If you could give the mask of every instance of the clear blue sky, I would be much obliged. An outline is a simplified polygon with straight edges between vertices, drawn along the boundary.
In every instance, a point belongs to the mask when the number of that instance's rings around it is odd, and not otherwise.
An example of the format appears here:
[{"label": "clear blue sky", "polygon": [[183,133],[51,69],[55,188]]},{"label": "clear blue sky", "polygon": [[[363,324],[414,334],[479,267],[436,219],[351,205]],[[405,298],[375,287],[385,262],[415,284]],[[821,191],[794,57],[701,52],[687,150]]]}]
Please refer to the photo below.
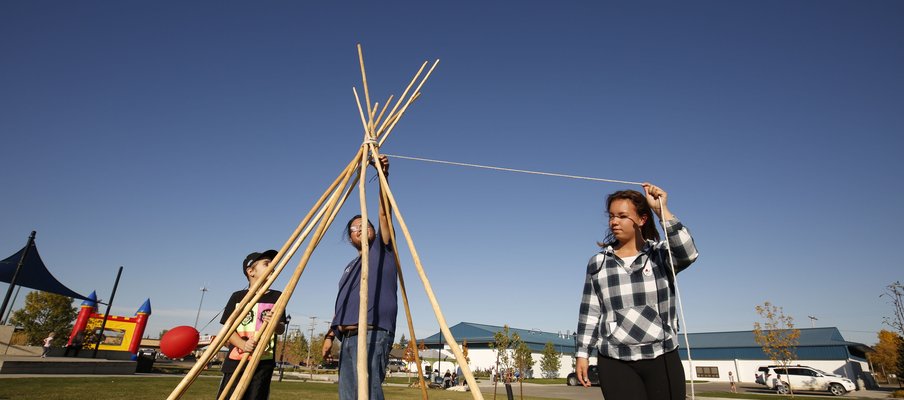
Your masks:
[{"label": "clear blue sky", "polygon": [[[361,129],[351,87],[361,87],[355,43],[363,43],[374,101],[399,93],[424,60],[441,58],[440,66],[382,150],[387,153],[654,183],[669,191],[671,208],[694,233],[701,258],[679,278],[689,332],[752,329],[756,305],[768,300],[783,307],[800,325],[837,326],[847,339],[872,344],[893,308],[879,297],[886,285],[904,278],[900,261],[901,155],[904,112],[904,3],[897,1],[782,1],[590,2],[188,2],[7,1],[0,4],[0,128],[3,140],[0,257],[16,252],[35,229],[40,253],[53,273],[74,290],[108,299],[118,265],[125,268],[113,312],[131,316],[147,297],[154,306],[148,333],[194,323],[203,284],[209,288],[201,312],[201,326],[215,316],[231,293],[244,285],[240,264],[247,252],[279,247],[361,144]],[[395,159],[390,179],[447,319],[557,331],[574,330],[585,265],[605,231],[603,196],[627,186],[475,170]],[[287,309],[301,329],[308,329],[307,316],[330,318],[340,271],[355,254],[336,226],[328,232]],[[406,252],[403,258],[419,337],[437,332],[437,324]],[[337,219],[342,222],[357,212],[353,202]],[[203,332],[216,333],[216,322]]]}]

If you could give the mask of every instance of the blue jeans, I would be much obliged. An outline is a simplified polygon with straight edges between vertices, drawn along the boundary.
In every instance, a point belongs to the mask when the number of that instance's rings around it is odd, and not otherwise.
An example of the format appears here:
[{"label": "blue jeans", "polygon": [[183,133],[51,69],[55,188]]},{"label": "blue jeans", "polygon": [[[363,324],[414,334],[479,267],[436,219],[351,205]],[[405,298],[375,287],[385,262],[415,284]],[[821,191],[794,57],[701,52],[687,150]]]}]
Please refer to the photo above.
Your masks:
[{"label": "blue jeans", "polygon": [[[385,377],[392,343],[394,339],[394,333],[383,330],[369,330],[367,334],[369,393],[370,400],[383,400],[382,383]],[[346,337],[342,340],[339,361],[339,400],[357,400],[357,336]]]}]

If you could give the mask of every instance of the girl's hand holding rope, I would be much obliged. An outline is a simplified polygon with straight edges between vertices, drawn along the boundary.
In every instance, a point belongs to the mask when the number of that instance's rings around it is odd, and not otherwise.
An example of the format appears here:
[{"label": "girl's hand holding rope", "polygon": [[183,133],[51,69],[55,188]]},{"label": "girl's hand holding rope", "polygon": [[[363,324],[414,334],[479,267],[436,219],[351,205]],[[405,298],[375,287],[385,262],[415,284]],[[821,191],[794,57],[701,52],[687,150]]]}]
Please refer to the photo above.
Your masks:
[{"label": "girl's hand holding rope", "polygon": [[647,202],[650,207],[662,221],[672,220],[673,216],[668,210],[667,203],[668,194],[662,189],[648,182],[644,182],[642,185],[644,190]]}]

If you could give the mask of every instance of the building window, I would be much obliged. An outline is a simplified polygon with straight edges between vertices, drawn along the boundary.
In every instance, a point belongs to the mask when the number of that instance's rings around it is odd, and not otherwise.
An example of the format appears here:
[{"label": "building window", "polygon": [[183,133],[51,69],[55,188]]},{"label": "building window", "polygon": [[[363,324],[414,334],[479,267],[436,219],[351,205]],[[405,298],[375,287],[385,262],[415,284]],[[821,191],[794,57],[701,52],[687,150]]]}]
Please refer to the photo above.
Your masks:
[{"label": "building window", "polygon": [[718,367],[701,367],[697,366],[696,369],[696,373],[697,377],[706,378],[719,378],[719,372]]}]

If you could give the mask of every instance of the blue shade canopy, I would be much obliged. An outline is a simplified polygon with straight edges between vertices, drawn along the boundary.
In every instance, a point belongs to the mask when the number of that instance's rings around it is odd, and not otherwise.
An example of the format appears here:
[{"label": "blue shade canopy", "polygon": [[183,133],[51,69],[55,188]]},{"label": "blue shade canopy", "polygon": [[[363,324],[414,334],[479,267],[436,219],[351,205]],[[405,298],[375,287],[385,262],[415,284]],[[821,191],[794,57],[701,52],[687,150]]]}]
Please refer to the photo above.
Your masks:
[{"label": "blue shade canopy", "polygon": [[[82,295],[70,289],[57,280],[48,270],[41,258],[37,250],[36,245],[32,243],[17,277],[15,284],[29,288],[57,294],[77,299],[88,300],[88,297]],[[27,246],[16,253],[0,262],[0,281],[10,283],[15,272],[20,259]]]}]

